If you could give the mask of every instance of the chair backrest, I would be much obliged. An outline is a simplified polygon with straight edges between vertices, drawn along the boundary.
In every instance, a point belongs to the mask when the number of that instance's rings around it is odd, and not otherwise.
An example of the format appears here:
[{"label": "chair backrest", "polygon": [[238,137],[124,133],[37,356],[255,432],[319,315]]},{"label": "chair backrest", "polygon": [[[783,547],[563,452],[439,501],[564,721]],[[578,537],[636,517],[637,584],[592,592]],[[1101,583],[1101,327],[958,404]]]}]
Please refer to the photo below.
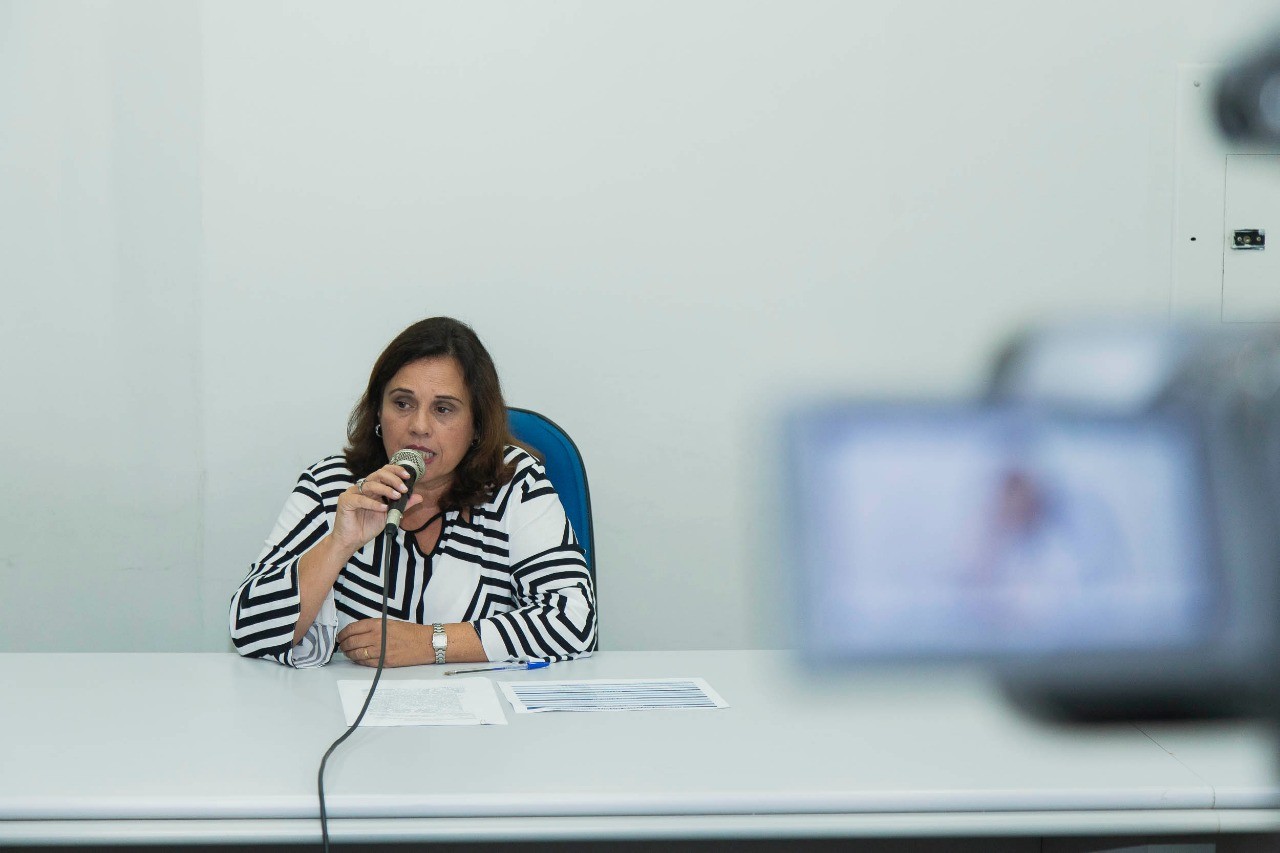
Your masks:
[{"label": "chair backrest", "polygon": [[595,580],[594,543],[589,489],[583,460],[576,445],[564,430],[548,418],[532,410],[508,407],[509,428],[515,438],[537,450],[544,458],[544,465],[547,475],[559,496],[567,516],[584,551],[593,584]]}]

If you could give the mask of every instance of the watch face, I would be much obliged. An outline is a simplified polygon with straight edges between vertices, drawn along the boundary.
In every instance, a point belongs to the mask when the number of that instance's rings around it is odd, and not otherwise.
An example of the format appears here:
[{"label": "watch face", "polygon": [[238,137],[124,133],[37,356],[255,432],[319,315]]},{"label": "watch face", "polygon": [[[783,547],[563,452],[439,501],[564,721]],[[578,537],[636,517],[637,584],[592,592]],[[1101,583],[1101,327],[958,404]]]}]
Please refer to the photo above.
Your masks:
[{"label": "watch face", "polygon": [[447,636],[443,633],[438,633],[433,635],[432,642],[433,647],[437,649],[444,649],[447,644]]}]

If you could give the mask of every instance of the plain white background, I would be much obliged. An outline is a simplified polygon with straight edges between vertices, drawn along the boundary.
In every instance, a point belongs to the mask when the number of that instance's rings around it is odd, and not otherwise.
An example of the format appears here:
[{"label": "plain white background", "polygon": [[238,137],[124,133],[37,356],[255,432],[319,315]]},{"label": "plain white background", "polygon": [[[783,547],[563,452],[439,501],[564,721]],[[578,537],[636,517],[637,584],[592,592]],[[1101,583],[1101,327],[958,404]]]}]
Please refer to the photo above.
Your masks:
[{"label": "plain white background", "polygon": [[0,1],[0,361],[4,366],[4,487],[0,494],[0,650],[227,650],[226,606],[303,465],[341,448],[346,417],[381,346],[413,319],[445,313],[472,323],[497,359],[509,403],[542,410],[572,432],[588,462],[595,510],[603,649],[772,647],[788,645],[787,567],[772,545],[779,533],[777,421],[793,403],[820,393],[946,398],[975,392],[999,341],[1023,323],[1084,314],[1165,315],[1170,304],[1177,64],[1226,58],[1272,21],[1271,3],[1248,0],[833,2],[70,2]]}]

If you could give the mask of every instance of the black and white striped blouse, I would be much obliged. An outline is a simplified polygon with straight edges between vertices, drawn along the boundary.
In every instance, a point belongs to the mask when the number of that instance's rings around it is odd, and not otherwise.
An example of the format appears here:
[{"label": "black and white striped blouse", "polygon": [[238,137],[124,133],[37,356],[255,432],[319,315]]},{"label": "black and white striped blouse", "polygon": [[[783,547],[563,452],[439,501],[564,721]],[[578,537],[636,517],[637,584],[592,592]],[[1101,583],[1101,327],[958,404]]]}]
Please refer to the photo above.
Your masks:
[{"label": "black and white striped blouse", "polygon": [[[415,623],[472,622],[490,661],[521,659],[563,660],[589,653],[596,635],[594,592],[582,550],[540,462],[523,450],[509,445],[505,458],[516,465],[514,477],[489,502],[471,509],[469,522],[457,510],[445,513],[439,540],[430,554],[422,552],[413,535],[398,530],[390,542],[389,618]],[[344,566],[307,635],[295,646],[291,641],[300,612],[298,559],[330,531],[338,498],[354,480],[342,456],[331,456],[303,471],[260,555],[231,601],[230,636],[241,655],[270,658],[295,667],[324,665],[332,656],[337,632],[353,621],[381,615],[383,587],[380,574],[387,537],[379,534]]]}]

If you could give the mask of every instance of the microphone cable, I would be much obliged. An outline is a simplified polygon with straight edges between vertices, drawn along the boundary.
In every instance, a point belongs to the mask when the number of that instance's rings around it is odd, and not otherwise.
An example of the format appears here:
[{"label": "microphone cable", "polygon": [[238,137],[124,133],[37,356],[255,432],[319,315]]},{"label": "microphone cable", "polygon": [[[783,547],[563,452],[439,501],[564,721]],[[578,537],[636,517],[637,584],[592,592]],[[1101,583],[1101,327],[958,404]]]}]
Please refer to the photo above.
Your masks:
[{"label": "microphone cable", "polygon": [[340,745],[357,729],[370,705],[385,665],[390,574],[390,556],[393,533],[387,531],[384,535],[382,562],[383,594],[381,616],[381,632],[380,653],[377,668],[366,698],[355,720],[347,730],[331,744],[321,760],[318,773],[318,787],[320,818],[322,833],[323,850],[328,853],[330,849],[324,788],[324,774],[327,761],[336,749]]}]

